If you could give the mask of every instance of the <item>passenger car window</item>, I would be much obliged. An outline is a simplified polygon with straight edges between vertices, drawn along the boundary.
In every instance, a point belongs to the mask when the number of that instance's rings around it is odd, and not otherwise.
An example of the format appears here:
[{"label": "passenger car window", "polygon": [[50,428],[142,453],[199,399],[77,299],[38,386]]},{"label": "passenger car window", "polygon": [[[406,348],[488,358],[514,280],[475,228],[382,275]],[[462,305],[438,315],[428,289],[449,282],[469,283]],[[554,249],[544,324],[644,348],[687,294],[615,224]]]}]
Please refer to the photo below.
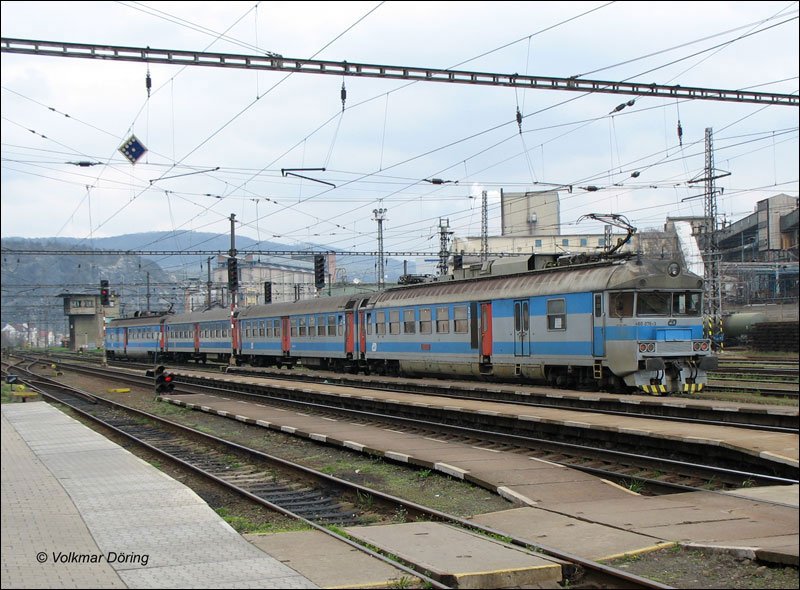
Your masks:
[{"label": "passenger car window", "polygon": [[564,299],[553,299],[547,301],[548,330],[566,330],[566,303]]}]

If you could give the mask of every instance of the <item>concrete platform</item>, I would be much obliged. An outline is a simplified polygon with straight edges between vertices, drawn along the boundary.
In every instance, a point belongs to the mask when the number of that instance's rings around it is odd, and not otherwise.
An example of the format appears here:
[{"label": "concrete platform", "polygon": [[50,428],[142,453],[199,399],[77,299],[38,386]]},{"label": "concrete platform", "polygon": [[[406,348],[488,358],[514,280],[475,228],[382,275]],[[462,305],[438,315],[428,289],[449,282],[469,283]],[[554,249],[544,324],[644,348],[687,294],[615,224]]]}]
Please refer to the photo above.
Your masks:
[{"label": "concrete platform", "polygon": [[44,402],[2,405],[2,588],[318,588],[316,584],[244,540],[195,493],[142,460]]},{"label": "concrete platform", "polygon": [[[733,426],[696,424],[614,415],[606,415],[563,408],[543,408],[482,400],[459,399],[455,400],[440,396],[377,390],[366,391],[362,388],[322,383],[304,383],[294,386],[280,380],[236,375],[225,375],[224,381],[256,384],[284,389],[369,400],[378,400],[391,404],[414,405],[465,412],[498,415],[506,417],[558,425],[626,433],[672,441],[719,446],[793,467],[800,468],[800,452],[797,434],[766,432],[746,432]],[[704,400],[657,398],[645,396],[614,396],[626,403],[683,406],[693,405],[718,408],[733,412],[737,406],[733,403]],[[559,398],[575,396],[591,399],[601,399],[605,395],[563,391],[554,393],[550,391],[545,397]],[[799,409],[766,406],[760,411],[796,415]],[[202,374],[185,371],[186,376],[202,377]],[[491,389],[502,389],[500,385]]]},{"label": "concrete platform", "polygon": [[331,589],[398,588],[405,587],[419,580],[412,576],[364,553],[339,542],[322,532],[309,530],[266,535],[243,535],[249,542],[305,576],[320,587]]},{"label": "concrete platform", "polygon": [[773,552],[780,563],[796,563],[798,550],[798,513],[797,486],[779,486],[761,491],[752,497],[741,494],[690,493],[650,498],[640,496],[604,480],[572,469],[513,453],[503,453],[489,446],[472,446],[446,440],[407,434],[394,429],[368,426],[269,407],[262,404],[197,394],[181,394],[162,398],[173,403],[354,450],[438,471],[485,487],[526,508],[476,516],[475,521],[531,541],[597,561],[620,555],[652,550],[670,543],[724,543],[749,549],[760,548],[764,557]]},{"label": "concrete platform", "polygon": [[[635,497],[625,501],[603,499],[594,501],[587,499],[570,503],[542,505],[539,509],[524,508],[481,515],[472,518],[477,523],[511,533],[546,545],[566,548],[571,538],[570,552],[597,562],[648,549],[643,544],[648,538],[653,547],[669,543],[744,550],[766,561],[798,566],[799,535],[798,528],[798,511],[796,506],[780,505],[725,494],[706,492],[693,492],[659,497]],[[615,533],[604,537],[604,531],[627,531],[629,537]],[[786,494],[786,490],[778,490],[779,495]]]},{"label": "concrete platform", "polygon": [[[191,490],[45,402],[2,406],[2,588],[401,588],[420,581],[413,576],[347,546],[318,531],[240,536]],[[420,566],[449,585],[462,588],[517,587],[558,588],[562,566],[553,560],[442,524],[416,523],[347,529],[351,535]]]},{"label": "concrete platform", "polygon": [[577,492],[596,498],[626,498],[629,492],[604,480],[577,470],[517,454],[499,452],[490,446],[473,446],[448,440],[444,438],[422,437],[391,428],[373,427],[342,420],[313,416],[306,413],[271,407],[258,403],[200,394],[181,394],[161,397],[171,403],[304,437],[317,441],[437,471],[459,479],[464,479],[491,490],[515,503],[534,506],[541,502],[558,500]]},{"label": "concrete platform", "polygon": [[518,587],[559,588],[558,584],[561,580],[561,565],[558,561],[492,539],[439,523],[419,522],[373,527],[350,527],[346,529],[349,534],[391,553],[405,561],[416,564],[429,572],[430,577],[453,588],[513,588]]},{"label": "concrete platform", "polygon": [[[344,529],[354,538],[396,556],[443,584],[456,588],[558,588],[562,577],[562,564],[557,560],[440,523],[421,522],[390,525],[351,527]],[[258,547],[309,578],[321,587],[330,589],[401,588],[421,583],[415,577],[347,546],[318,531],[302,531],[268,535],[245,535],[246,539]]]}]

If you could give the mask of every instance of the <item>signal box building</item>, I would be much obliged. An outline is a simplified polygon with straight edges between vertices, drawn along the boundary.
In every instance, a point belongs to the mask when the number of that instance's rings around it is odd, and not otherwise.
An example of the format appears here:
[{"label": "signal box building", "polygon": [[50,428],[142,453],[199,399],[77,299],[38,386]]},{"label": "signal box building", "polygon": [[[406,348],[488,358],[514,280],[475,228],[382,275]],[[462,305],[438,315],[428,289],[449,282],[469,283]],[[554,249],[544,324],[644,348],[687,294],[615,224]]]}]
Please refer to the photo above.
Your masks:
[{"label": "signal box building", "polygon": [[119,313],[115,294],[111,292],[109,306],[101,306],[101,298],[99,294],[76,293],[62,293],[57,296],[63,299],[65,315],[68,319],[70,349],[74,351],[99,348],[103,346],[104,330],[104,321],[118,317]]}]

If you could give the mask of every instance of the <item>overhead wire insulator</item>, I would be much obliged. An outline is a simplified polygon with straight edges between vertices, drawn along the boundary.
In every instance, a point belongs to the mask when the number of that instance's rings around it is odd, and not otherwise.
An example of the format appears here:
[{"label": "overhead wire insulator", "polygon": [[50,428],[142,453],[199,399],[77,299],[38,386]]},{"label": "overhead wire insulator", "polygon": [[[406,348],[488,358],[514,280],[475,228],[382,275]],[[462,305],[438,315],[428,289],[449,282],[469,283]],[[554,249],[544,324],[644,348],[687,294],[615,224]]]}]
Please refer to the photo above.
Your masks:
[{"label": "overhead wire insulator", "polygon": [[677,134],[679,141],[679,145],[682,146],[682,141],[683,131],[680,120],[678,120],[677,127]]},{"label": "overhead wire insulator", "polygon": [[521,125],[523,117],[519,109],[519,107],[517,107],[516,114],[516,119],[518,124],[519,130],[520,135],[521,133]]},{"label": "overhead wire insulator", "polygon": [[146,75],[146,88],[148,99],[150,96],[151,92],[152,82],[150,73],[149,68],[149,66]]},{"label": "overhead wire insulator", "polygon": [[346,110],[345,109],[346,98],[347,94],[345,85],[344,81],[343,81],[341,89],[341,95],[342,107],[342,111]]}]

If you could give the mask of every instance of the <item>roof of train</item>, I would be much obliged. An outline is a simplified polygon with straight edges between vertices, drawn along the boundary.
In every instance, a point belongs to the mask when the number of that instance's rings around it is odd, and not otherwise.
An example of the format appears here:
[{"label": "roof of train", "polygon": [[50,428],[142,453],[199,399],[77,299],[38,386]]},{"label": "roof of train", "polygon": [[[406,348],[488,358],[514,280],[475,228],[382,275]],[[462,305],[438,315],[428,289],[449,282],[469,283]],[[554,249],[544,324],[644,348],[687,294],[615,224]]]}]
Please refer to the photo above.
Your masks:
[{"label": "roof of train", "polygon": [[152,326],[160,325],[169,316],[165,315],[150,315],[148,316],[117,318],[110,320],[109,324],[114,327],[129,327]]},{"label": "roof of train", "polygon": [[231,316],[231,312],[229,308],[215,308],[210,310],[193,312],[175,315],[169,317],[167,324],[194,323],[192,322],[229,320]]},{"label": "roof of train", "polygon": [[[323,297],[295,302],[249,306],[238,311],[239,320],[264,317],[278,317],[295,314],[317,314],[337,312],[353,308],[365,299],[369,300],[368,307],[378,308],[396,305],[431,305],[461,302],[472,299],[514,299],[553,294],[599,291],[610,289],[702,289],[703,279],[683,268],[674,276],[667,271],[674,261],[631,258],[604,262],[551,268],[514,274],[418,284],[394,288],[376,294],[357,296]],[[186,322],[216,321],[230,318],[230,309],[219,308],[213,310],[168,316],[152,316],[113,320],[115,326],[135,326],[160,324],[166,317],[168,325]]]},{"label": "roof of train", "polygon": [[611,289],[702,289],[702,278],[682,269],[676,276],[670,276],[668,268],[672,261],[660,260],[629,259],[610,262],[558,267],[510,275],[482,277],[464,280],[427,283],[387,290],[371,298],[369,304],[379,307],[406,303],[421,304],[453,303],[469,299],[511,299],[542,295],[596,291]]},{"label": "roof of train", "polygon": [[348,308],[348,304],[364,297],[352,296],[337,296],[335,297],[323,297],[299,301],[292,303],[277,303],[262,305],[251,306],[243,309],[238,316],[239,319],[248,319],[253,317],[276,316],[282,316],[292,314],[310,314],[329,313],[337,311],[343,311]]}]

